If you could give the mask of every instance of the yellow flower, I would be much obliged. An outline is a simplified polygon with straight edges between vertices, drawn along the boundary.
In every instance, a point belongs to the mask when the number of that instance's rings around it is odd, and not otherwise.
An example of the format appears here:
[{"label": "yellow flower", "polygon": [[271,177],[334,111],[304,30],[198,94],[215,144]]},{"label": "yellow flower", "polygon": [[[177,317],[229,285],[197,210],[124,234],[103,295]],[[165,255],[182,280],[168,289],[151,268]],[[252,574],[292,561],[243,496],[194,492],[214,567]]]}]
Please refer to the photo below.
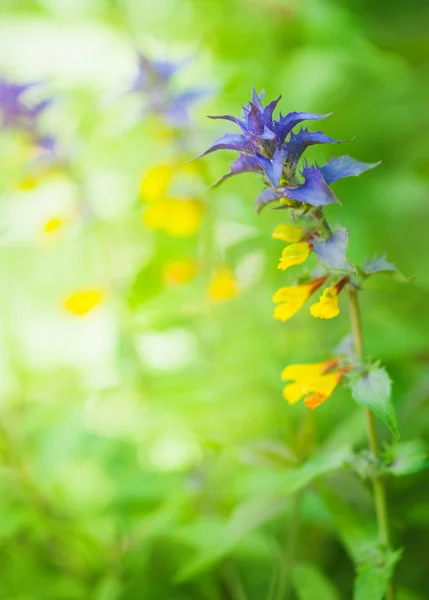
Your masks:
[{"label": "yellow flower", "polygon": [[162,276],[164,284],[168,286],[176,286],[184,284],[191,280],[195,275],[197,271],[197,265],[195,260],[190,258],[184,258],[182,259],[177,259],[169,261],[164,265]]},{"label": "yellow flower", "polygon": [[80,316],[86,315],[88,313],[101,303],[104,297],[103,292],[99,289],[95,288],[93,289],[87,289],[76,292],[67,297],[64,301],[64,306],[67,310],[75,315]]},{"label": "yellow flower", "polygon": [[62,217],[51,217],[43,224],[42,229],[42,234],[48,236],[57,233],[59,229],[60,229],[66,224],[66,219]]},{"label": "yellow flower", "polygon": [[291,266],[301,264],[306,261],[310,253],[311,249],[310,245],[306,242],[298,242],[300,243],[295,243],[288,246],[283,250],[278,267],[280,269],[285,270]]},{"label": "yellow flower", "polygon": [[308,283],[295,286],[289,286],[281,288],[273,295],[273,302],[279,305],[274,310],[274,316],[277,320],[286,321],[299,311],[305,302],[317,288],[321,286],[326,281],[327,277],[325,276],[314,280]]},{"label": "yellow flower", "polygon": [[286,224],[279,224],[274,230],[272,234],[272,238],[291,243],[298,242],[302,239],[303,235],[303,229],[299,227]]},{"label": "yellow flower", "polygon": [[203,205],[199,200],[191,199],[162,199],[148,205],[143,215],[143,222],[146,227],[153,230],[162,231],[174,237],[185,237],[193,235],[198,229],[200,225],[203,213]]},{"label": "yellow flower", "polygon": [[329,287],[324,290],[322,296],[320,296],[319,301],[310,307],[310,312],[314,317],[324,319],[330,319],[338,315],[340,311],[338,305],[338,291],[336,287]]},{"label": "yellow flower", "polygon": [[150,169],[142,178],[140,182],[139,192],[142,200],[146,202],[151,202],[163,199],[165,196],[172,179],[174,170],[172,166],[167,164],[160,164]]},{"label": "yellow flower", "polygon": [[177,237],[186,237],[194,234],[199,228],[203,214],[203,205],[201,201],[193,199],[176,199],[170,201],[171,205],[170,206],[171,210],[170,215],[165,224],[164,230],[171,235]]},{"label": "yellow flower", "polygon": [[25,177],[17,182],[17,186],[19,190],[24,191],[30,191],[36,188],[40,181],[40,178],[36,178],[35,176],[28,175],[30,176]]},{"label": "yellow flower", "polygon": [[285,386],[283,390],[283,395],[289,404],[294,404],[304,397],[304,404],[312,410],[324,402],[330,397],[348,369],[347,367],[343,367],[334,371],[330,370],[338,366],[338,359],[331,359],[318,363],[291,365],[285,368],[282,373],[282,379],[288,381],[293,381]]},{"label": "yellow flower", "polygon": [[218,301],[230,299],[237,295],[239,291],[238,284],[231,270],[224,267],[216,270],[213,276],[207,291],[207,294],[210,299],[214,301]]}]

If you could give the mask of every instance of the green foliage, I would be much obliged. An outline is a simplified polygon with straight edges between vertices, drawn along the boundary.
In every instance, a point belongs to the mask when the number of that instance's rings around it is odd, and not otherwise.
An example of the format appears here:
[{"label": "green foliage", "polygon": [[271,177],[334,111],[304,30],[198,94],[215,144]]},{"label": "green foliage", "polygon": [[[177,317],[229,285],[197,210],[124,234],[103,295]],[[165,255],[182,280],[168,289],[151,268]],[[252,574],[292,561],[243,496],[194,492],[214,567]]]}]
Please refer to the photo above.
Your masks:
[{"label": "green foliage", "polygon": [[429,464],[429,456],[427,444],[421,440],[412,440],[390,446],[385,453],[386,466],[384,468],[386,472],[396,476],[400,476],[414,474],[427,468]]},{"label": "green foliage", "polygon": [[295,591],[298,600],[313,600],[319,598],[326,600],[339,600],[339,596],[335,588],[329,580],[317,566],[309,563],[299,563],[294,566],[292,573],[292,577]]},{"label": "green foliage", "polygon": [[358,404],[375,412],[387,425],[395,436],[399,438],[399,433],[396,415],[391,398],[391,381],[385,369],[381,367],[374,366],[369,368],[359,375],[353,378],[350,384],[352,395]]},{"label": "green foliage", "polygon": [[358,571],[353,600],[383,600],[392,577],[395,564],[399,561],[401,555],[401,551],[390,552],[382,552],[378,550],[376,546],[367,548],[365,560],[358,564]]},{"label": "green foliage", "polygon": [[[146,0],[2,0],[1,74],[21,82],[38,79],[56,100],[42,120],[41,131],[57,135],[61,152],[72,164],[46,173],[35,189],[20,189],[40,164],[34,155],[28,156],[15,132],[0,129],[1,277],[0,378],[0,599],[14,600],[266,600],[271,579],[290,583],[289,600],[352,598],[355,569],[363,600],[382,593],[398,555],[377,545],[369,477],[381,471],[387,483],[394,547],[405,546],[404,559],[397,570],[398,600],[423,600],[427,597],[428,507],[427,451],[422,440],[429,438],[428,378],[429,280],[426,249],[429,185],[427,109],[429,47],[427,2],[391,2],[324,0],[169,0],[163,3]],[[364,265],[365,257],[386,252],[389,260],[378,258],[360,273],[366,284],[360,296],[367,355],[381,358],[395,383],[393,399],[403,437],[414,441],[390,445],[389,432],[380,426],[383,454],[376,463],[365,454],[365,422],[360,408],[341,385],[326,404],[309,414],[303,406],[288,407],[282,400],[279,372],[288,364],[323,360],[349,330],[344,298],[340,297],[341,314],[330,323],[317,322],[302,311],[287,328],[272,320],[271,293],[285,281],[276,267],[280,247],[269,238],[282,213],[268,209],[256,216],[253,201],[262,184],[253,173],[230,179],[221,189],[207,190],[227,170],[228,156],[202,160],[174,190],[179,196],[191,193],[205,202],[202,230],[188,238],[174,238],[142,227],[143,204],[138,195],[140,177],[159,162],[184,163],[226,130],[223,122],[205,120],[205,114],[232,113],[247,99],[252,82],[270,98],[282,93],[284,110],[335,111],[324,123],[328,136],[352,141],[356,158],[383,163],[360,180],[353,177],[332,185],[342,204],[329,207],[329,222],[348,226],[347,256],[353,264]],[[177,77],[175,90],[199,85],[213,92],[195,107],[192,124],[179,139],[156,119],[145,116],[139,100],[123,94],[136,68],[135,46],[156,58],[193,58]],[[79,319],[65,313],[63,298],[88,285],[102,288],[106,299],[94,313]],[[206,292],[214,267],[227,265],[237,276],[241,293],[230,301],[211,303]],[[198,275],[183,286],[166,288],[162,270],[170,259],[196,257]],[[43,223],[52,216],[66,216],[68,223],[49,239],[40,235]],[[309,157],[322,164],[338,151],[335,146],[309,149]],[[387,382],[380,396],[368,398],[396,426],[386,398]],[[398,287],[392,265],[417,278]],[[291,560],[287,560],[290,531],[299,526]],[[344,264],[345,247],[329,265]],[[314,255],[308,264],[308,279],[318,263]],[[350,473],[350,461],[366,480]],[[299,512],[292,508],[300,493]]]}]

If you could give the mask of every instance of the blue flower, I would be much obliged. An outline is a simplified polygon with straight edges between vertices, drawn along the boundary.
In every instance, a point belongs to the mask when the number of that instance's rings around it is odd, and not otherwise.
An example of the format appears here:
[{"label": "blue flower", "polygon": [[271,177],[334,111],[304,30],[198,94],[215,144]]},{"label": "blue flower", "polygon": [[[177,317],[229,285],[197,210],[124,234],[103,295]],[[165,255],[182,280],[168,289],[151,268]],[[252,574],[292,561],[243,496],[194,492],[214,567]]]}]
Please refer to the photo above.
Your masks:
[{"label": "blue flower", "polygon": [[380,163],[363,163],[346,156],[334,158],[321,167],[305,165],[299,174],[298,165],[306,149],[311,145],[343,142],[332,138],[319,131],[311,132],[303,128],[296,133],[292,130],[303,121],[323,119],[330,115],[305,112],[291,112],[274,119],[274,112],[281,97],[271,102],[266,106],[262,105],[263,92],[259,96],[252,87],[252,100],[244,106],[240,118],[229,115],[213,116],[209,118],[227,120],[236,124],[240,128],[240,133],[227,133],[217,140],[197,158],[221,149],[237,151],[241,155],[230,165],[230,172],[223,176],[215,185],[219,184],[234,175],[249,172],[259,173],[268,189],[258,196],[257,204],[259,208],[270,202],[288,198],[288,202],[282,203],[282,208],[303,204],[315,206],[323,206],[338,201],[328,185],[342,178],[359,174],[378,165]]},{"label": "blue flower", "polygon": [[23,84],[17,84],[0,78],[0,109],[1,127],[6,128],[16,128],[32,132],[35,130],[38,118],[41,113],[52,101],[51,99],[45,99],[37,103],[29,103],[27,96],[27,92],[34,87],[41,84],[38,82],[34,82]]},{"label": "blue flower", "polygon": [[206,90],[193,89],[182,92],[175,92],[172,88],[172,81],[179,70],[188,63],[188,59],[177,62],[151,60],[139,52],[138,59],[138,71],[128,93],[139,93],[145,98],[146,104],[144,112],[160,115],[166,122],[174,127],[181,127],[189,123],[189,107],[207,94]]}]

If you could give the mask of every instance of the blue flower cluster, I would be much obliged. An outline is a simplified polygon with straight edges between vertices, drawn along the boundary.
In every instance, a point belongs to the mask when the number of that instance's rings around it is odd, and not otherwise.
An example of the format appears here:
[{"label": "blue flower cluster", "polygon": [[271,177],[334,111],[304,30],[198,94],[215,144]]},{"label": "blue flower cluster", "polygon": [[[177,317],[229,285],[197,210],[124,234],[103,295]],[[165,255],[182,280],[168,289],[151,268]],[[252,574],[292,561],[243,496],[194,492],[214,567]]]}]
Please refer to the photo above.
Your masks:
[{"label": "blue flower cluster", "polygon": [[214,116],[209,118],[233,121],[242,131],[236,134],[227,133],[212,144],[200,157],[217,150],[225,149],[239,152],[239,156],[230,166],[230,171],[213,185],[218,185],[231,176],[247,172],[253,172],[261,174],[267,187],[257,198],[257,207],[260,208],[266,204],[284,198],[297,203],[305,203],[316,207],[330,204],[338,200],[328,186],[333,182],[346,177],[357,175],[378,165],[380,163],[364,163],[347,156],[333,158],[322,167],[305,164],[300,172],[303,182],[298,176],[298,164],[307,147],[315,144],[336,143],[340,141],[329,137],[319,131],[311,132],[303,128],[294,134],[293,129],[304,121],[325,119],[330,114],[317,114],[306,112],[292,112],[275,119],[273,115],[281,96],[264,107],[262,103],[263,94],[258,95],[252,87],[252,101],[243,107],[241,118],[228,115]]},{"label": "blue flower cluster", "polygon": [[187,60],[175,62],[151,60],[139,52],[138,59],[138,71],[128,93],[139,93],[143,95],[146,103],[144,112],[158,114],[168,123],[174,127],[182,127],[187,125],[189,121],[189,108],[195,102],[207,94],[205,90],[193,89],[182,92],[177,92],[172,89],[171,82],[177,72],[187,64]]}]

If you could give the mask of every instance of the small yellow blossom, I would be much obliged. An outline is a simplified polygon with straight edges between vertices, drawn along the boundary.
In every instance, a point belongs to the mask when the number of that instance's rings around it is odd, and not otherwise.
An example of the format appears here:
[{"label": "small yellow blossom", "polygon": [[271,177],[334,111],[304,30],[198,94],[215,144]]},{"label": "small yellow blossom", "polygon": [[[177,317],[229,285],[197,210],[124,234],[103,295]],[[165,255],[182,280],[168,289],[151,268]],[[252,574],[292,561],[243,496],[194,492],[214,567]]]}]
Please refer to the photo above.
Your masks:
[{"label": "small yellow blossom", "polygon": [[309,363],[288,365],[282,372],[281,377],[283,381],[299,380],[318,377],[326,373],[330,370],[337,366],[339,362],[337,358],[334,358],[316,363]]},{"label": "small yellow blossom", "polygon": [[175,259],[167,262],[164,266],[162,276],[163,281],[166,286],[175,286],[182,285],[190,281],[195,275],[197,271],[197,264],[195,260],[190,258],[184,258],[182,259]]},{"label": "small yellow blossom", "polygon": [[236,296],[239,292],[238,283],[230,269],[224,267],[216,270],[213,276],[207,291],[207,294],[210,299],[214,301],[228,300]]},{"label": "small yellow blossom", "polygon": [[203,214],[203,205],[201,201],[193,199],[176,199],[171,201],[171,213],[164,230],[171,235],[177,237],[184,237],[194,235],[199,228]]},{"label": "small yellow blossom", "polygon": [[141,199],[146,202],[151,202],[163,199],[165,196],[172,179],[174,170],[172,166],[167,164],[160,164],[150,169],[141,179],[139,191]]},{"label": "small yellow blossom", "polygon": [[329,287],[324,290],[322,296],[320,296],[319,301],[310,307],[310,312],[314,317],[324,319],[330,319],[338,315],[340,311],[338,304],[338,291],[336,287]]},{"label": "small yellow blossom", "polygon": [[303,235],[303,229],[299,227],[286,224],[279,224],[274,230],[272,234],[272,238],[291,243],[298,242],[302,239]]},{"label": "small yellow blossom", "polygon": [[22,191],[30,191],[36,188],[40,181],[40,179],[30,175],[22,179],[17,182],[17,188]]},{"label": "small yellow blossom", "polygon": [[51,217],[43,224],[41,233],[44,235],[49,236],[58,232],[66,223],[66,219],[62,217]]},{"label": "small yellow blossom", "polygon": [[326,276],[318,278],[308,283],[295,286],[289,286],[281,288],[273,295],[273,302],[278,305],[275,309],[274,316],[277,320],[286,321],[299,311],[305,302],[317,288],[321,286],[326,280]]},{"label": "small yellow blossom", "polygon": [[282,379],[291,382],[286,385],[283,390],[283,396],[290,404],[294,404],[304,397],[304,404],[309,408],[313,409],[320,405],[330,397],[348,369],[349,368],[345,367],[332,371],[330,371],[338,366],[338,359],[332,359],[318,363],[292,365],[288,366],[282,373]]},{"label": "small yellow blossom", "polygon": [[311,251],[310,245],[306,242],[298,242],[300,243],[295,243],[288,246],[283,250],[278,267],[280,269],[284,270],[294,265],[298,265],[304,263],[307,259]]},{"label": "small yellow blossom", "polygon": [[143,214],[143,222],[146,227],[153,230],[163,231],[168,234],[175,237],[186,237],[195,234],[200,225],[203,214],[203,205],[201,201],[193,199],[163,199],[149,204]]},{"label": "small yellow blossom", "polygon": [[67,297],[64,301],[64,307],[70,312],[77,316],[84,316],[100,304],[105,296],[100,289],[95,288],[93,289],[87,289],[76,292]]}]

